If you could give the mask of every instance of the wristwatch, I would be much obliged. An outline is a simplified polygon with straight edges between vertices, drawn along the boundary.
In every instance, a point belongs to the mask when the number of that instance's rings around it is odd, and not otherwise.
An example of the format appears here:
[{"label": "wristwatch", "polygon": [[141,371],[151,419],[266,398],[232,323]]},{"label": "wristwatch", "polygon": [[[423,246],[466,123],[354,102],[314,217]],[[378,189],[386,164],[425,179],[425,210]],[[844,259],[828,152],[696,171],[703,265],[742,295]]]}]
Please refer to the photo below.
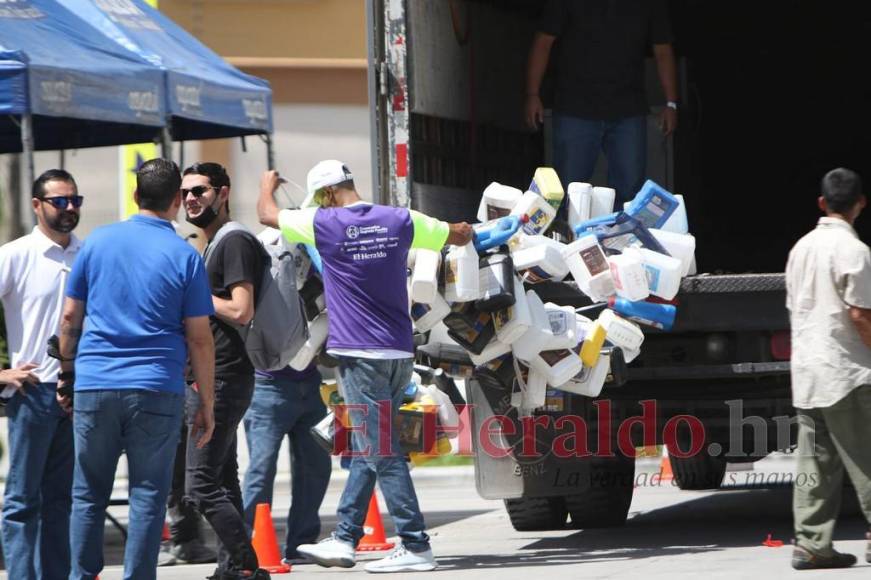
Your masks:
[{"label": "wristwatch", "polygon": [[667,107],[673,109],[673,110],[677,110],[678,106],[676,101],[668,101],[666,104]]},{"label": "wristwatch", "polygon": [[75,380],[75,371],[60,371],[57,376],[58,380],[68,382]]}]

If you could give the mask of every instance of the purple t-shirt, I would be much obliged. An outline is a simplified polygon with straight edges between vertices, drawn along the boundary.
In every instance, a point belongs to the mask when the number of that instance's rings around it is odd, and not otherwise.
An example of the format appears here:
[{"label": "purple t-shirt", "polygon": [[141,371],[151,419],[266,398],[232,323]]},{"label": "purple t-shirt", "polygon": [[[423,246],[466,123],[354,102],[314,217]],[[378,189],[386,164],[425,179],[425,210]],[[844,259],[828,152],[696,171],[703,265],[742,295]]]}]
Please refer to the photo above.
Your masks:
[{"label": "purple t-shirt", "polygon": [[444,245],[450,229],[447,224],[408,209],[362,203],[340,208],[321,208],[314,210],[281,211],[279,218],[282,233],[291,242],[314,243],[323,261],[323,279],[329,318],[328,349],[414,351],[412,324],[408,311],[407,268],[408,251],[412,246],[437,250]]}]

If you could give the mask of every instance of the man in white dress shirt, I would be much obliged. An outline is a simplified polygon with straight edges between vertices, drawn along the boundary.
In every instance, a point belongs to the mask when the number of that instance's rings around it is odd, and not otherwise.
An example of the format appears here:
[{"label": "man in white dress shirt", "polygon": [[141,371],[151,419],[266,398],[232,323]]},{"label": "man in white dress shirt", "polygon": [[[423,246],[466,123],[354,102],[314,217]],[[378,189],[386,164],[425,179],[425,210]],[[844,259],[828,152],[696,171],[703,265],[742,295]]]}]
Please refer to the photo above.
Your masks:
[{"label": "man in white dress shirt", "polygon": [[9,429],[9,465],[3,502],[2,543],[8,577],[23,580],[66,580],[70,571],[69,526],[74,455],[71,419],[55,400],[60,362],[46,355],[46,340],[58,331],[65,282],[81,243],[71,232],[78,225],[82,200],[73,177],[64,170],[55,169],[44,172],[34,183],[32,205],[38,224],[31,233],[0,247],[0,296],[4,310],[9,354],[13,368],[0,373]]}]

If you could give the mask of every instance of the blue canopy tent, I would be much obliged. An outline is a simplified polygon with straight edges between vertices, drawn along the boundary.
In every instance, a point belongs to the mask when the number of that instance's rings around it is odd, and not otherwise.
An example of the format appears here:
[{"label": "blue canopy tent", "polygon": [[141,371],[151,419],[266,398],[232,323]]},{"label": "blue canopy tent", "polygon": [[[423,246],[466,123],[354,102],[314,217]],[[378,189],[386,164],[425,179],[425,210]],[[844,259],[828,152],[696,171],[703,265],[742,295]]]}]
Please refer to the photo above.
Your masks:
[{"label": "blue canopy tent", "polygon": [[138,57],[121,49],[53,0],[19,0],[13,3],[0,3],[0,153],[25,151],[30,159],[32,151],[103,146],[154,140],[159,137],[165,124],[165,90],[161,71]]},{"label": "blue canopy tent", "polygon": [[265,135],[271,164],[272,96],[268,82],[243,73],[228,63],[167,17],[141,0],[57,0],[90,25],[131,53],[163,70],[165,74],[168,124],[172,139],[180,141],[252,135]]}]

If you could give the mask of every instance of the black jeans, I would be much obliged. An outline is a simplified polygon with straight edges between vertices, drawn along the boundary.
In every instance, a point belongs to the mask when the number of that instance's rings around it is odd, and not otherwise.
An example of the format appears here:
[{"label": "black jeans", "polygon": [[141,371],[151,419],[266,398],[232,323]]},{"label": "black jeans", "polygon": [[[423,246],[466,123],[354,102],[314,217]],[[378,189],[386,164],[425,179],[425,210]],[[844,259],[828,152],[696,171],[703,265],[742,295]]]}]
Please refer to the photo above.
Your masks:
[{"label": "black jeans", "polygon": [[[257,557],[252,547],[244,519],[243,504],[238,475],[237,452],[237,429],[252,399],[254,384],[254,376],[224,376],[215,378],[215,429],[211,440],[201,449],[197,449],[195,438],[189,435],[186,453],[186,492],[218,536],[218,569],[231,571],[252,570],[258,567]],[[199,397],[190,387],[187,392],[186,411],[189,429],[199,404]]]},{"label": "black jeans", "polygon": [[167,502],[168,513],[170,522],[169,526],[172,542],[177,545],[192,541],[201,537],[200,516],[193,501],[185,495],[186,457],[188,430],[186,420],[182,425],[182,431],[174,462],[172,484]]}]

